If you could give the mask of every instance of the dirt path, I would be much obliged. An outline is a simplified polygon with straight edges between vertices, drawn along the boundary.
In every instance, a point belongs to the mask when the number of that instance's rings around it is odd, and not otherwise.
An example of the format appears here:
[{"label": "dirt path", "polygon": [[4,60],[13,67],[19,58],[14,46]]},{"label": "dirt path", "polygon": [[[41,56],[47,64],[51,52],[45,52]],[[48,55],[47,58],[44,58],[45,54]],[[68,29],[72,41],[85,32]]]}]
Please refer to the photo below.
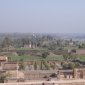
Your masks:
[{"label": "dirt path", "polygon": [[28,82],[16,83],[2,83],[4,84],[1,83],[0,85],[42,85],[42,83],[46,83],[44,84],[48,83],[47,84],[49,83],[49,85],[54,83],[54,85],[62,84],[75,83],[85,83],[85,80],[83,79],[77,79],[75,80],[64,80],[52,81],[32,81]]}]

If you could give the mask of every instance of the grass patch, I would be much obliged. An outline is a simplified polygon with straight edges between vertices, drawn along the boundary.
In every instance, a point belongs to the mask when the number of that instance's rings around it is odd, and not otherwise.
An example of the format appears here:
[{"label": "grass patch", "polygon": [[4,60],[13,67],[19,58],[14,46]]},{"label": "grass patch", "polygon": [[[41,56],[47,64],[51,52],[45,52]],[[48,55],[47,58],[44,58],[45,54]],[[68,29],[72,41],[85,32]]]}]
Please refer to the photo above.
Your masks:
[{"label": "grass patch", "polygon": [[48,49],[40,48],[18,48],[15,50],[46,50]]},{"label": "grass patch", "polygon": [[66,50],[70,49],[70,50],[74,49],[78,49],[78,47],[73,46],[75,47],[69,46],[65,47],[64,46],[64,50]]},{"label": "grass patch", "polygon": [[78,58],[83,61],[85,61],[85,55],[78,55]]},{"label": "grass patch", "polygon": [[64,60],[62,55],[52,55],[54,56],[50,55],[45,59],[48,60],[54,60],[63,61]]},{"label": "grass patch", "polygon": [[17,61],[22,60],[41,60],[43,58],[36,56],[32,56],[28,55],[30,56],[10,56],[11,60],[14,61],[19,60]]}]

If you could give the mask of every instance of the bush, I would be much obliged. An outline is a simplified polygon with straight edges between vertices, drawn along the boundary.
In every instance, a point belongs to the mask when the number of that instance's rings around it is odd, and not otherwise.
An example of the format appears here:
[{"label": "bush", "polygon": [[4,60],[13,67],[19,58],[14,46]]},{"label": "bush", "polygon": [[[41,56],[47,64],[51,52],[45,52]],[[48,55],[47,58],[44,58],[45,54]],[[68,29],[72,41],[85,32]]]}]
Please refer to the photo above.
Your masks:
[{"label": "bush", "polygon": [[71,63],[63,63],[63,68],[66,69],[72,69],[77,68],[81,65],[79,63],[75,63],[69,62]]},{"label": "bush", "polygon": [[34,69],[37,70],[37,62],[35,61],[34,65]]}]

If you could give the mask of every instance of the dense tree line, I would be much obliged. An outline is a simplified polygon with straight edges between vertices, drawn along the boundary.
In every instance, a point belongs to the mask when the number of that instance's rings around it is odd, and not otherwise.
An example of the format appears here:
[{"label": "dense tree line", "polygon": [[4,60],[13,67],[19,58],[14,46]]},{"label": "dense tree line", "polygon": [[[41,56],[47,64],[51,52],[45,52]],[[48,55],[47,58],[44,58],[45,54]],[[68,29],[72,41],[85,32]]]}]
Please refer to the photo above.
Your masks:
[{"label": "dense tree line", "polygon": [[28,44],[35,45],[35,47],[40,47],[54,50],[59,46],[60,46],[60,43],[59,42],[61,41],[55,40],[55,38],[49,35],[39,36],[32,36],[34,35],[31,36],[18,38],[16,39],[8,37],[3,38],[3,39],[0,43],[0,48],[9,47],[10,46],[14,46],[16,48],[24,47],[24,45],[30,45]]}]

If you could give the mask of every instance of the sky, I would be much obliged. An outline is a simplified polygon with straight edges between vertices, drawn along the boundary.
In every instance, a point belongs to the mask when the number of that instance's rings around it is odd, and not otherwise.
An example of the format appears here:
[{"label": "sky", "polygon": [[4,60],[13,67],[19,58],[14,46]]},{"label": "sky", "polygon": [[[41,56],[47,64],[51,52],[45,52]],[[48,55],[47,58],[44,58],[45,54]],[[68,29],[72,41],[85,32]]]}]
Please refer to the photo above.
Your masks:
[{"label": "sky", "polygon": [[0,0],[0,33],[6,33],[4,32],[11,33],[17,32],[24,33],[30,33],[28,32],[37,33],[85,33],[85,0]]}]

